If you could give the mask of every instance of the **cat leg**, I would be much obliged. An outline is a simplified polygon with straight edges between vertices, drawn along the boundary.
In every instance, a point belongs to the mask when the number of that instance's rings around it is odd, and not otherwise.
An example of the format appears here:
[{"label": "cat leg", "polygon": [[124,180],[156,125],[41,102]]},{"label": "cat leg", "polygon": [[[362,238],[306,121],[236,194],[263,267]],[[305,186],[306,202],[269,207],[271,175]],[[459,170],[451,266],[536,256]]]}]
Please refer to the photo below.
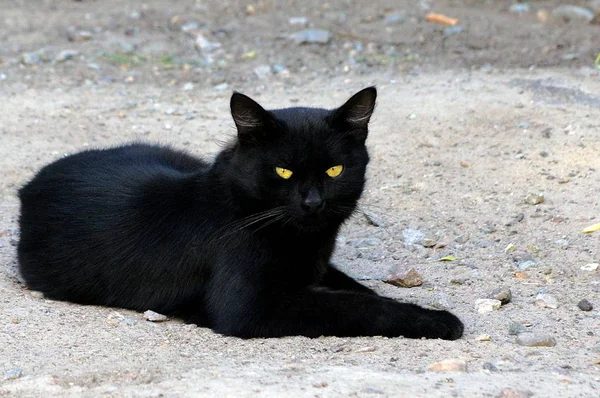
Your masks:
[{"label": "cat leg", "polygon": [[402,336],[410,338],[439,338],[453,341],[463,335],[463,325],[457,317],[446,311],[429,310],[412,304],[400,303],[393,300],[372,295],[340,291],[336,292],[319,289],[306,289],[301,291],[291,292],[275,292],[263,297],[255,296],[251,299],[238,297],[230,303],[220,302],[221,313],[213,313],[212,329],[219,333],[245,338],[301,335],[309,337],[330,336],[350,337],[357,336],[384,336],[393,337]]},{"label": "cat leg", "polygon": [[366,294],[377,295],[374,291],[358,282],[330,264],[327,268],[326,272],[320,285],[333,290],[340,290],[357,292]]}]

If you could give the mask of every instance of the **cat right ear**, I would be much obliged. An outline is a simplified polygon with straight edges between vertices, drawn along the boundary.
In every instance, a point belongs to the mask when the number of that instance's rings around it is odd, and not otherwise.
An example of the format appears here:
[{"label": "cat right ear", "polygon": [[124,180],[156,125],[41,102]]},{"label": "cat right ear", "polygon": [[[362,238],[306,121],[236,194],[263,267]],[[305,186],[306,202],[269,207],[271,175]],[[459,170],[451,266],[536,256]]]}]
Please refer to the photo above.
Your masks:
[{"label": "cat right ear", "polygon": [[231,98],[230,103],[231,113],[238,132],[238,139],[241,141],[251,141],[266,136],[268,131],[272,130],[273,124],[273,120],[268,111],[251,98],[238,92],[234,92]]},{"label": "cat right ear", "polygon": [[332,117],[333,124],[339,128],[346,131],[351,135],[362,140],[366,139],[368,132],[368,125],[376,104],[377,92],[376,87],[368,87],[355,94],[343,105],[334,111]]}]

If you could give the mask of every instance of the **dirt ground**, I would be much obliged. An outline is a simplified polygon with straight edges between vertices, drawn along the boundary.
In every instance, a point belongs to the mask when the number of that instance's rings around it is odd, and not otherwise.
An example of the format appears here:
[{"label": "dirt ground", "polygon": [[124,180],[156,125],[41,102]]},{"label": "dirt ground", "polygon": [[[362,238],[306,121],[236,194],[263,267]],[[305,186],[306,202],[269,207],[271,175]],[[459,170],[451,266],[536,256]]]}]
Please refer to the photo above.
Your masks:
[{"label": "dirt ground", "polygon": [[[558,1],[533,1],[525,13],[510,12],[511,1],[204,1],[0,1],[0,397],[194,397],[198,396],[423,397],[600,397],[600,269],[600,233],[582,234],[584,227],[600,222],[600,74],[593,62],[600,50],[600,24],[553,17]],[[376,83],[380,94],[368,142],[372,156],[368,187],[361,206],[369,217],[357,213],[340,235],[335,263],[382,294],[427,306],[450,309],[465,321],[466,336],[455,342],[381,338],[302,338],[239,340],[174,320],[151,324],[138,313],[118,309],[82,306],[48,300],[20,285],[16,271],[15,247],[19,237],[17,189],[41,166],[67,153],[140,139],[171,144],[210,158],[234,132],[227,106],[232,90],[240,90],[270,108],[299,105],[331,107],[341,104],[354,91]],[[416,268],[426,283],[411,289],[387,285],[380,280],[397,264]],[[475,302],[501,287],[511,288],[513,301],[490,313],[478,313]],[[516,324],[527,330],[518,336],[544,334],[556,339],[554,347],[528,347],[516,344]],[[447,359],[466,362],[467,370],[443,374],[429,369],[430,364]],[[298,43],[292,36],[301,30],[326,29],[324,43]],[[458,18],[460,29],[429,23],[423,17],[432,11]],[[535,302],[540,292],[551,295],[558,308],[544,308]],[[595,308],[583,312],[577,304],[586,298]],[[543,194],[543,203],[530,204],[532,194]],[[599,3],[580,1],[571,3],[591,7]],[[445,256],[453,256],[455,261],[438,261]]]}]

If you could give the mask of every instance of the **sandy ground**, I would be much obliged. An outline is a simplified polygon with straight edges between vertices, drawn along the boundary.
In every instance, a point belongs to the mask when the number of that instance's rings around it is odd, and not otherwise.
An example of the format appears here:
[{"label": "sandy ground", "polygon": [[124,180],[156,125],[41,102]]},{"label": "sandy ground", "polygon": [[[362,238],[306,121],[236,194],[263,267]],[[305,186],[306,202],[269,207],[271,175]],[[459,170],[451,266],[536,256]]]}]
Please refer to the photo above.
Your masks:
[{"label": "sandy ground", "polygon": [[[397,9],[376,1],[340,22],[341,2],[326,9],[294,2],[276,8],[271,2],[256,3],[253,7],[198,3],[87,1],[62,3],[41,2],[30,10],[24,2],[14,2],[6,11],[0,35],[7,44],[0,53],[0,397],[109,397],[278,396],[345,397],[350,396],[473,397],[478,396],[597,397],[600,393],[600,270],[588,265],[600,262],[600,233],[582,234],[582,228],[600,221],[600,73],[593,69],[592,40],[600,45],[599,25],[568,24],[560,21],[536,22],[535,10],[521,17],[506,12],[510,2],[421,2],[421,8],[395,7],[409,15],[401,25],[384,25],[380,20]],[[211,158],[234,132],[227,104],[233,88],[251,95],[267,107],[305,105],[335,107],[360,88],[376,83],[380,95],[368,142],[372,158],[362,208],[375,223],[358,213],[345,227],[339,239],[336,264],[382,294],[427,306],[452,309],[466,324],[465,337],[455,342],[380,338],[291,338],[243,340],[225,337],[173,320],[158,324],[145,321],[140,313],[117,309],[82,306],[48,300],[20,285],[16,272],[15,246],[18,241],[16,190],[43,165],[69,152],[141,139],[166,143]],[[357,32],[350,40],[336,32],[328,44],[301,46],[277,37],[302,28],[288,25],[288,17],[305,15],[318,26]],[[223,44],[210,55],[214,62],[189,64],[195,50],[180,31],[181,19],[194,19],[194,12],[212,17],[201,23],[209,40]],[[414,37],[411,59],[390,57],[388,46],[365,40],[364,56],[377,62],[361,62],[355,41],[366,35],[385,42],[395,29],[410,31],[417,25],[425,40]],[[422,4],[465,19],[466,35],[444,37],[441,28],[424,25],[416,19],[427,10]],[[413,266],[426,280],[420,288],[397,288],[380,281],[396,265]],[[511,323],[522,323],[527,333],[546,334],[557,340],[554,347],[524,347],[508,332]],[[500,286],[512,289],[512,302],[484,315],[477,311],[475,302]],[[468,370],[441,374],[428,369],[432,363],[449,359],[464,361]],[[65,48],[79,53],[66,62],[50,58],[23,64],[23,53],[35,52],[53,58]],[[488,22],[499,37],[478,49],[473,43]],[[91,31],[92,40],[70,41],[64,31],[70,26]],[[133,53],[112,52],[114,42],[124,38],[138,45]],[[406,241],[411,230],[418,230],[439,248]],[[540,292],[556,298],[557,308],[541,308],[535,301]],[[257,67],[282,63],[288,72],[260,74]],[[542,193],[543,204],[527,204],[525,196]],[[587,313],[577,307],[581,299],[589,300],[595,308]],[[535,35],[544,32],[565,32],[556,46],[555,37]],[[559,2],[534,2],[534,8],[549,9]],[[176,55],[162,60],[165,47]],[[489,334],[490,341],[478,341],[481,334]],[[455,261],[438,261],[445,256],[455,256]],[[548,50],[519,52],[523,48]],[[42,28],[39,16],[48,17]],[[133,26],[141,31],[128,36]]]}]

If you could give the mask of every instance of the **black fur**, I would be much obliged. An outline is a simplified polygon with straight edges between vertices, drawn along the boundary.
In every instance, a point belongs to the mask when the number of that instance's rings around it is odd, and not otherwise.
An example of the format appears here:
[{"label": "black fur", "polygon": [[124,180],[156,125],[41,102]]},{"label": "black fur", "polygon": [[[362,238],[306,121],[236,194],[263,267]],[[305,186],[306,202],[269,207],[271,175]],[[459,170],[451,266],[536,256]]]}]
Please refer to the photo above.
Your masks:
[{"label": "black fur", "polygon": [[[185,153],[164,147],[139,143],[110,149],[90,150],[65,157],[43,168],[20,192],[21,210],[18,254],[21,274],[30,288],[41,291],[49,298],[80,303],[122,307],[141,311],[149,309],[207,327],[223,334],[247,338],[298,335],[314,337],[322,335],[350,336],[375,335],[456,339],[462,336],[463,324],[450,312],[430,310],[381,297],[329,264],[339,227],[351,215],[363,190],[368,156],[365,146],[369,119],[375,106],[376,90],[372,87],[360,91],[339,109],[292,108],[268,111],[246,96],[235,92],[231,99],[231,111],[238,130],[238,139],[218,155],[212,166]],[[328,177],[326,169],[343,164],[343,173],[337,178]],[[292,178],[284,179],[275,173],[275,166],[293,170]]]}]

